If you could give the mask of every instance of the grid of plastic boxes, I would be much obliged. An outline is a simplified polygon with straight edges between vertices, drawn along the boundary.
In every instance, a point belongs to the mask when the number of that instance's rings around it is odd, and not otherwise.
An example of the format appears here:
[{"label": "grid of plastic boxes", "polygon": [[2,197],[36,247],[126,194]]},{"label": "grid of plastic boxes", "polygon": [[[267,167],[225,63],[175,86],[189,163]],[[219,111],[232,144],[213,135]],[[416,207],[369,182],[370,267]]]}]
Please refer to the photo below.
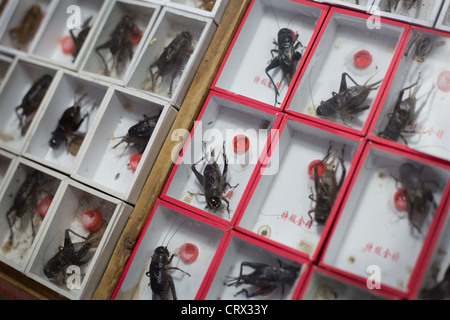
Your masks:
[{"label": "grid of plastic boxes", "polygon": [[0,68],[1,72],[0,107],[0,246],[0,261],[69,299],[90,299],[106,269],[107,264],[175,118],[201,60],[208,47],[227,5],[227,0],[218,0],[213,3],[184,0],[135,1],[131,0],[21,0],[17,1],[0,1]]},{"label": "grid of plastic boxes", "polygon": [[[449,211],[450,145],[445,124],[450,98],[448,54],[450,39],[446,29],[449,1],[355,1],[302,1],[256,0],[251,3],[216,77],[200,114],[176,161],[175,165],[113,294],[113,299],[144,299],[159,298],[204,299],[444,299],[448,284],[449,246],[448,215]],[[168,292],[154,284],[168,274],[173,285]],[[161,276],[159,262],[168,268]]]},{"label": "grid of plastic boxes", "polygon": [[[357,299],[445,299],[449,261],[450,145],[445,124],[450,88],[448,1],[356,1],[254,0],[240,25],[192,131],[174,158],[175,166],[148,220],[111,299]],[[99,150],[92,150],[114,136],[120,136],[119,131],[106,132],[108,120],[105,108],[128,109],[127,90],[106,90],[104,103],[89,102],[93,126],[104,130],[89,129],[73,163],[48,152],[47,139],[42,138],[40,121],[50,121],[52,108],[60,97],[66,97],[89,78],[112,65],[90,58],[80,63],[80,76],[55,70],[49,90],[56,94],[44,97],[45,108],[37,113],[27,132],[34,132],[15,144],[29,159],[39,158],[67,169],[80,181],[95,184],[104,173],[92,174],[91,166],[98,162]],[[26,272],[38,276],[49,253],[48,243],[66,228],[40,235],[35,236],[39,243],[31,256]],[[76,199],[83,199],[75,183],[70,183],[60,176],[42,168],[51,186],[60,179],[64,182],[54,196],[65,209]],[[112,67],[109,74],[119,84],[146,83],[147,88],[154,88],[140,71],[138,57],[134,64],[140,76],[128,68],[122,79]],[[30,74],[28,61],[18,60],[19,76],[6,82],[2,95],[12,92]],[[8,168],[5,172],[6,181],[15,172],[25,172],[31,161],[18,161],[6,151],[1,153],[6,162],[20,167],[22,171]],[[95,49],[106,40],[96,35],[84,53],[86,57],[96,56]],[[108,188],[126,173],[108,168]],[[103,76],[86,88],[99,93],[104,85]],[[44,229],[63,223],[63,218],[45,220]],[[149,43],[158,44],[157,30],[147,31]],[[10,111],[12,126],[17,131],[17,115]],[[126,1],[153,10],[151,3]],[[163,286],[150,286],[151,281],[164,280]],[[153,54],[142,48],[139,57]],[[114,142],[99,152],[106,155]],[[124,150],[115,152],[116,160]],[[57,210],[50,207],[49,217]],[[120,118],[120,111],[110,112]],[[113,163],[110,155],[104,162]]]}]

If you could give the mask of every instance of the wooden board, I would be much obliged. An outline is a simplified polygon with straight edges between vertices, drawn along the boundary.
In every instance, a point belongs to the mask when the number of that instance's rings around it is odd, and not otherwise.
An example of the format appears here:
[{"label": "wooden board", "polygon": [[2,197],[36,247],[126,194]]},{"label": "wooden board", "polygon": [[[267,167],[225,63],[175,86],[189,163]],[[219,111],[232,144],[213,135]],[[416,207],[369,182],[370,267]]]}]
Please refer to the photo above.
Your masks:
[{"label": "wooden board", "polygon": [[179,129],[186,129],[190,131],[205,101],[212,83],[242,19],[246,12],[251,0],[230,0],[228,6],[214,37],[203,59],[171,129],[143,189],[130,218],[119,240],[108,266],[98,287],[92,298],[94,300],[104,300],[110,298],[117,284],[141,232],[155,203],[162,191],[173,166],[171,155],[173,149],[180,141],[171,141],[172,131]]}]

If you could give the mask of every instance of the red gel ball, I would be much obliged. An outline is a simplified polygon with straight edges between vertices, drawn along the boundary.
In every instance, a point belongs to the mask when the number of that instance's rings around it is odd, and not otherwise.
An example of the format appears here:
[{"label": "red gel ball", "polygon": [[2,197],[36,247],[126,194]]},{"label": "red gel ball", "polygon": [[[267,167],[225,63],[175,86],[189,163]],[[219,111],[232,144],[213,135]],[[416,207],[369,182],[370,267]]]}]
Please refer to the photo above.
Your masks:
[{"label": "red gel ball", "polygon": [[438,87],[441,91],[448,92],[450,91],[450,71],[444,71],[439,74],[438,77],[437,83]]},{"label": "red gel ball", "polygon": [[142,157],[142,154],[136,153],[134,153],[130,158],[130,159],[129,163],[134,172],[135,171]]},{"label": "red gel ball", "polygon": [[71,36],[69,35],[66,36],[62,38],[60,43],[62,48],[62,51],[66,54],[72,54],[75,50],[75,44]]},{"label": "red gel ball", "polygon": [[199,252],[197,246],[191,243],[186,243],[180,248],[179,252],[180,252],[181,259],[186,262],[192,262],[196,260]]},{"label": "red gel ball", "polygon": [[52,200],[52,198],[43,198],[38,204],[38,211],[41,216],[45,217],[46,214],[51,204]]},{"label": "red gel ball", "polygon": [[405,189],[400,189],[395,193],[394,198],[394,202],[397,209],[402,210],[407,210],[407,206],[406,193]]},{"label": "red gel ball", "polygon": [[315,177],[314,169],[317,164],[319,164],[317,167],[317,170],[319,178],[320,178],[323,173],[325,169],[325,165],[323,162],[320,164],[319,163],[323,160],[315,160],[311,162],[308,167],[308,172],[310,176],[310,177],[314,179]]},{"label": "red gel ball", "polygon": [[244,153],[248,151],[250,142],[249,141],[248,137],[244,135],[236,135],[233,140],[233,144],[235,152],[240,153]]},{"label": "red gel ball", "polygon": [[370,66],[372,62],[372,57],[370,53],[366,50],[361,50],[354,55],[353,58],[354,63],[357,68],[364,69]]},{"label": "red gel ball", "polygon": [[142,33],[136,26],[133,30],[133,35],[131,39],[132,46],[133,45],[137,45],[140,41],[142,37]]},{"label": "red gel ball", "polygon": [[99,229],[102,225],[103,221],[102,214],[97,210],[86,210],[81,216],[81,222],[85,228],[89,231],[95,231]]}]

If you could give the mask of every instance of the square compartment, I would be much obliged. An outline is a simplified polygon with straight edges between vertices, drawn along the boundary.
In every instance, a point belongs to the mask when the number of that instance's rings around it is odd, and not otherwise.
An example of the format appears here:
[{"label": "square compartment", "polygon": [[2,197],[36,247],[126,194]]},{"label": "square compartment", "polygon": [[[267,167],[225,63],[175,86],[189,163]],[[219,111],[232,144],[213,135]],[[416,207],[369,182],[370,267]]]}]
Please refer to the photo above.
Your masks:
[{"label": "square compartment", "polygon": [[[311,118],[318,122],[355,134],[364,135],[367,131],[379,100],[389,79],[393,64],[395,63],[406,37],[406,25],[388,21],[382,20],[378,28],[370,25],[369,15],[341,9],[332,8],[311,53],[307,67],[303,68],[296,86],[288,102],[287,112],[306,118]],[[321,101],[330,100],[333,96],[333,92],[339,93],[342,77],[346,73],[360,85],[367,84],[373,88],[365,100],[358,106],[362,108],[369,107],[355,114],[345,113],[337,114],[335,109],[329,107],[330,105],[321,106]],[[355,85],[349,78],[344,77],[348,88]],[[319,117],[316,113],[317,108],[325,117]]]},{"label": "square compartment", "polygon": [[[377,266],[381,275],[380,283],[382,287],[405,294],[409,289],[414,280],[413,274],[418,265],[418,258],[422,250],[426,249],[424,245],[438,221],[438,216],[442,209],[441,199],[448,197],[450,169],[440,164],[419,158],[392,148],[377,146],[373,143],[369,142],[357,170],[352,186],[349,188],[323,253],[320,263],[333,269],[353,275],[361,281],[365,282],[368,275],[368,267]],[[431,192],[436,208],[431,201],[427,202],[428,210],[426,214],[417,213],[412,222],[409,218],[407,210],[402,209],[401,197],[396,201],[397,195],[403,187],[403,183],[395,181],[399,178],[399,170],[400,166],[407,163],[415,167],[416,172],[409,175],[414,181],[414,174],[419,174],[419,179]]]},{"label": "square compartment", "polygon": [[13,60],[12,58],[6,55],[4,55],[0,53],[0,87],[2,83]]},{"label": "square compartment", "polygon": [[370,290],[359,283],[335,274],[319,267],[313,267],[313,270],[305,284],[303,291],[300,297],[301,300],[377,300],[390,298],[392,297],[386,297],[381,294],[380,290]]},{"label": "square compartment", "polygon": [[[216,27],[211,20],[206,18],[175,9],[168,8],[164,8],[158,18],[138,58],[136,63],[131,72],[126,84],[130,87],[147,92],[158,97],[169,100],[179,109],[183,100],[195,75],[197,69],[215,32]],[[186,47],[181,49],[181,57],[176,58],[177,44],[186,44]],[[173,57],[181,60],[173,62],[163,62],[168,57]],[[164,52],[170,46],[174,48],[168,54],[163,56]],[[162,58],[162,64],[160,67],[158,60]],[[155,78],[153,84],[152,73]],[[188,40],[190,35],[193,40]],[[150,67],[155,64],[152,68],[150,73]],[[190,34],[185,36],[185,32]],[[161,72],[162,76],[157,75]]]},{"label": "square compartment", "polygon": [[[40,104],[36,106],[30,105],[29,103],[22,105],[23,100],[26,96],[28,92],[35,92],[39,91],[32,88],[35,83],[37,88],[46,88],[41,85],[49,82],[42,80],[37,84],[40,79],[47,74],[54,78],[57,71],[51,67],[28,59],[20,58],[15,58],[7,73],[0,90],[0,101],[2,101],[0,111],[0,147],[13,153],[20,155],[23,151],[26,142],[31,136],[31,131],[37,121],[37,116],[42,110],[44,105],[51,94],[52,88],[51,83],[47,89],[41,89],[39,90],[46,93],[42,99]],[[24,122],[22,128],[27,128],[25,134],[22,134],[20,118],[17,112],[22,114],[24,110],[28,115],[22,118]],[[37,110],[32,112],[35,106]],[[37,102],[37,99],[32,100]]]},{"label": "square compartment", "polygon": [[422,266],[418,273],[417,280],[413,285],[411,299],[433,300],[448,300],[447,286],[448,280],[446,276],[450,261],[449,251],[448,250],[450,242],[450,201],[448,201],[442,216],[441,215],[440,223],[438,224],[433,236],[429,242],[428,249],[422,257]]},{"label": "square compartment", "polygon": [[[86,53],[79,72],[123,86],[139,54],[158,15],[161,8],[160,6],[150,2],[126,0],[113,0],[105,11],[102,20],[97,29],[92,42]],[[99,46],[108,44],[114,31],[127,15],[132,17],[132,21],[142,34],[137,44],[138,39],[137,35],[128,42],[132,44],[132,55],[131,60],[128,54],[124,54],[126,61],[116,65],[115,60],[108,48],[101,49],[98,54],[96,50]],[[128,46],[123,45],[123,49],[128,51]],[[104,63],[100,55],[105,59]],[[119,66],[118,69],[114,66]]]},{"label": "square compartment", "polygon": [[[450,37],[445,33],[416,27],[412,29],[408,44],[396,69],[395,77],[391,81],[388,92],[381,101],[379,108],[371,129],[373,139],[409,150],[413,150],[446,160],[450,160],[450,137],[444,133],[447,127],[446,120],[449,114],[447,109],[450,102],[450,87],[448,83],[450,79],[450,70],[448,62],[448,52],[450,48]],[[398,113],[394,113],[394,108],[402,90],[411,86],[414,86],[404,92],[402,99],[404,102],[409,96],[417,99],[414,110],[417,115],[405,127],[396,141],[392,142],[389,137],[393,139],[398,131],[389,128],[397,128],[395,124],[387,127],[391,117],[396,121]],[[418,45],[425,46],[423,42],[431,40],[432,47],[430,52],[423,56],[415,55]],[[403,106],[401,110],[409,110],[409,107]],[[419,80],[418,85],[413,85]]]},{"label": "square compartment", "polygon": [[[227,231],[221,226],[199,218],[188,211],[157,199],[155,207],[136,246],[114,293],[112,299],[121,300],[130,300],[134,299],[147,300],[153,300],[153,294],[149,278],[146,274],[149,270],[149,266],[157,248],[163,246],[167,248],[170,254],[175,255],[168,268],[179,268],[184,271],[176,270],[168,271],[174,282],[177,299],[182,300],[193,300],[198,298],[204,281],[208,276],[208,272],[220,251],[222,240]],[[186,257],[187,261],[183,260],[179,250],[186,244],[193,244],[198,250],[198,255],[194,261],[189,261],[192,257]],[[173,293],[169,291],[167,299],[173,299]],[[155,296],[155,301],[160,297]],[[183,273],[187,272],[190,276]]]},{"label": "square compartment", "polygon": [[[34,48],[37,44],[42,33],[45,27],[49,21],[55,8],[57,1],[55,0],[22,0],[20,1],[11,1],[11,7],[7,7],[9,14],[9,20],[6,20],[6,13],[2,23],[5,27],[0,29],[0,51],[13,55],[23,56],[31,53]],[[28,13],[36,15],[39,14],[43,15],[40,22],[35,30],[35,34],[22,44],[17,46],[11,36],[11,30],[21,27],[23,20]],[[39,10],[30,10],[35,5],[39,6]],[[34,20],[26,20],[29,23]]]},{"label": "square compartment", "polygon": [[[251,184],[254,171],[257,166],[259,159],[267,154],[267,147],[272,139],[272,130],[276,129],[279,119],[276,112],[268,113],[251,104],[247,104],[221,94],[212,92],[207,99],[200,115],[194,126],[192,133],[184,145],[182,154],[178,159],[170,175],[162,194],[161,198],[187,208],[197,213],[226,224],[233,223],[237,217],[241,202],[246,196],[246,189]],[[230,185],[223,190],[220,208],[214,210],[206,207],[207,203],[204,196],[199,194],[204,192],[203,187],[199,182],[192,169],[194,164],[197,171],[203,175],[203,171],[206,165],[202,158],[206,155],[207,161],[211,161],[211,152],[215,153],[214,158],[222,175],[224,168],[223,153],[226,157],[228,165],[226,176],[226,180]],[[247,135],[248,141],[248,150],[244,152],[239,150],[235,152],[233,141],[234,137],[241,134]],[[229,205],[229,212],[226,211]],[[174,150],[173,155],[177,154]]]},{"label": "square compartment", "polygon": [[[91,81],[86,78],[67,71],[55,78],[57,85],[47,105],[39,117],[37,124],[32,131],[32,135],[25,147],[24,155],[29,158],[58,170],[67,174],[71,174],[74,166],[75,159],[79,156],[79,152],[78,148],[83,145],[86,138],[91,128],[95,126],[97,114],[108,88],[106,84]],[[75,105],[80,106],[80,121],[83,120],[78,128],[68,135],[60,134],[57,128],[61,122],[62,128],[71,128],[66,122],[77,124],[76,114],[72,117],[69,109]],[[50,146],[50,141],[55,140],[54,147]],[[66,111],[68,112],[63,118]],[[68,120],[65,120],[66,115]]]},{"label": "square compartment", "polygon": [[175,8],[191,12],[197,15],[206,16],[204,17],[212,18],[217,25],[219,24],[222,18],[228,4],[229,0],[166,0],[166,6]]},{"label": "square compartment", "polygon": [[[43,231],[50,212],[55,205],[53,200],[49,201],[43,199],[53,199],[57,198],[61,188],[62,183],[66,180],[65,176],[58,174],[44,167],[22,158],[18,158],[18,160],[12,163],[12,172],[7,178],[5,185],[0,194],[0,206],[1,210],[0,217],[0,224],[1,246],[0,260],[20,271],[24,272],[32,253],[35,249],[40,235]],[[11,230],[8,222],[11,222]]]},{"label": "square compartment", "polygon": [[[43,59],[70,69],[78,69],[95,30],[96,30],[101,19],[106,6],[110,2],[103,0],[63,0],[58,2],[57,6],[52,14],[52,16],[41,36],[38,43],[31,53],[32,57]],[[85,40],[80,47],[76,58],[70,53],[64,53],[61,43],[64,37],[70,37],[70,30],[72,30],[74,36],[77,38],[82,30],[85,23],[91,28],[87,35]]]},{"label": "square compartment", "polygon": [[[64,184],[62,191],[49,215],[49,219],[45,231],[39,239],[38,247],[33,254],[26,270],[26,275],[69,299],[90,299],[101,278],[119,237],[131,212],[132,207],[118,200],[76,182],[69,180]],[[68,228],[79,235],[68,232],[71,243],[78,243],[86,241],[84,248],[88,248],[84,255],[80,253],[80,261],[73,259],[68,266],[50,262],[53,257],[61,252],[60,246],[70,248],[69,243],[65,245],[65,235]],[[83,225],[81,218],[84,212],[89,210],[99,211],[103,222],[99,229],[90,231]],[[44,273],[44,267],[48,264],[48,273],[55,276],[48,278]],[[89,240],[82,239],[89,236]],[[99,225],[90,225],[94,228]]]},{"label": "square compartment", "polygon": [[[414,24],[417,24],[429,27],[433,27],[437,18],[443,2],[443,0],[423,0],[419,1],[415,0],[374,0],[373,5],[377,13],[382,17],[399,20]],[[388,6],[390,2],[392,6]]]},{"label": "square compartment", "polygon": [[437,29],[445,31],[450,32],[450,0],[445,0],[435,25],[435,29]]},{"label": "square compartment", "polygon": [[[297,121],[293,118],[285,117],[280,128],[280,137],[276,144],[271,146],[271,159],[264,162],[270,163],[270,167],[261,168],[243,208],[243,212],[238,222],[236,229],[277,245],[313,260],[317,260],[346,190],[353,171],[361,152],[360,148],[361,138],[340,135],[336,132],[327,131],[322,127],[313,127],[311,123]],[[317,193],[315,187],[314,172],[309,169],[311,164],[315,161],[324,159],[327,153],[330,149],[330,156],[326,163],[333,166],[336,173],[336,185],[344,177],[340,191],[333,203],[325,223],[318,223],[315,219],[317,213],[308,211],[316,209]],[[346,169],[345,176],[339,159],[343,153],[343,163]],[[336,157],[333,163],[334,153]],[[322,216],[319,211],[318,216]]]},{"label": "square compartment", "polygon": [[[136,203],[143,186],[164,142],[178,112],[166,102],[152,97],[129,93],[123,89],[111,87],[105,97],[99,121],[85,146],[81,151],[83,155],[78,158],[74,168],[73,178],[117,197],[132,204]],[[123,137],[127,135],[129,129],[139,123],[155,127],[137,165],[135,169],[130,164],[138,152],[134,144],[128,145],[126,140],[119,145]],[[145,122],[144,115],[149,117],[149,121]]]},{"label": "square compartment", "polygon": [[[232,231],[232,237],[229,239],[226,247],[221,255],[219,263],[211,275],[211,279],[206,289],[204,300],[287,300],[294,299],[298,290],[305,278],[305,271],[308,265],[307,260],[303,260],[294,255],[290,255],[276,248],[254,239]],[[247,290],[248,294],[256,293],[256,290],[261,290],[265,288],[258,288],[241,280],[241,282],[237,287],[234,282],[242,270],[242,275],[247,275],[267,266],[277,268],[286,268],[285,271],[293,279],[289,279],[284,283],[278,283],[275,289],[267,293],[248,298],[243,290]],[[252,264],[263,264],[257,266]]]},{"label": "square compartment", "polygon": [[[306,59],[316,35],[324,20],[329,7],[308,1],[263,0],[261,1],[253,1],[249,10],[240,27],[213,83],[213,89],[228,92],[241,97],[262,102],[276,109],[284,109],[285,98],[289,95],[289,90],[294,84],[296,78]],[[289,28],[298,34],[301,43],[296,50],[303,55],[297,65],[295,75],[288,85],[280,68],[272,69],[269,73],[279,89],[280,94],[275,104],[275,88],[265,71],[272,59],[271,50],[277,50],[275,43],[278,32],[282,28]]]}]

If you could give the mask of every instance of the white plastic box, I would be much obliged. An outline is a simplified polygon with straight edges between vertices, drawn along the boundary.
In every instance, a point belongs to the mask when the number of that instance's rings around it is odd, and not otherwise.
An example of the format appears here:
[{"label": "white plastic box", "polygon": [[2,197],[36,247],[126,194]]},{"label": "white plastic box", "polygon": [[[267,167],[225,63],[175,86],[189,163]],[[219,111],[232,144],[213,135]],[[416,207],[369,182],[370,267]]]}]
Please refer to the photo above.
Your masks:
[{"label": "white plastic box", "polygon": [[6,55],[4,55],[0,53],[0,85],[1,85],[7,72],[7,71],[12,63],[13,59],[10,57]]},{"label": "white plastic box", "polygon": [[[450,47],[450,38],[447,33],[414,26],[409,36],[409,40],[399,62],[395,67],[395,75],[389,83],[388,91],[380,102],[380,106],[369,131],[371,135],[372,140],[395,146],[418,153],[450,161],[450,138],[446,133],[448,113],[447,107],[450,101],[449,93],[450,89],[448,84],[450,77],[450,70],[448,62],[448,51]],[[397,141],[393,141],[382,137],[392,132],[390,128],[395,129],[395,125],[389,125],[390,118],[397,119],[398,113],[394,113],[394,108],[404,88],[405,90],[401,99],[405,103],[409,97],[416,99],[411,120],[408,122]],[[425,47],[424,43],[429,40],[431,41],[432,46],[426,55],[415,55],[418,47]]]},{"label": "white plastic box", "polygon": [[0,192],[2,191],[5,185],[8,180],[9,175],[10,175],[14,172],[15,168],[14,162],[18,161],[18,157],[12,154],[1,149],[0,150]]},{"label": "white plastic box", "polygon": [[30,120],[28,128],[23,135],[22,129],[28,127],[24,124],[21,129],[20,120],[17,110],[21,115],[22,111],[33,109],[27,104],[22,106],[22,102],[27,93],[30,91],[34,84],[38,82],[43,76],[47,74],[53,77],[53,80],[57,73],[57,69],[50,65],[26,58],[16,57],[8,70],[0,89],[0,99],[2,102],[2,106],[0,110],[0,146],[6,150],[18,155],[22,154],[25,144],[31,136],[32,129],[37,122],[38,117],[50,96],[56,81],[53,81],[48,88],[35,113],[31,113],[26,117],[26,121]]},{"label": "white plastic box", "polygon": [[[150,279],[147,275],[153,255],[157,256],[154,250],[160,246],[167,247],[170,254],[174,256],[168,268],[179,268],[184,271],[176,270],[166,270],[172,278],[174,283],[177,300],[197,300],[201,293],[202,287],[209,275],[209,271],[214,262],[221,251],[223,239],[227,233],[225,227],[194,215],[188,211],[158,199],[152,213],[138,241],[112,298],[116,300],[128,300],[132,299],[153,300],[153,294],[150,284]],[[180,255],[180,249],[186,244],[192,244],[198,249],[197,258],[186,256],[184,261]],[[173,292],[168,291],[167,299],[173,299]]]},{"label": "white plastic box", "polygon": [[212,18],[217,25],[219,24],[222,18],[229,1],[230,0],[166,0],[165,6],[171,7],[183,10],[194,13],[194,14],[204,16],[208,18]]},{"label": "white plastic box", "polygon": [[448,299],[446,289],[448,280],[446,276],[449,264],[449,256],[448,252],[450,231],[449,233],[449,220],[450,222],[449,207],[450,203],[448,200],[442,217],[432,238],[429,242],[429,247],[422,259],[422,266],[418,272],[417,280],[413,285],[411,297],[412,299],[435,300],[444,300]]},{"label": "white plastic box", "polygon": [[[165,101],[138,93],[132,94],[125,89],[113,86],[106,93],[95,127],[80,150],[80,157],[75,161],[72,178],[97,188],[132,204],[136,203],[142,188],[164,142],[177,114],[177,110]],[[137,165],[134,169],[130,163],[138,151],[131,141],[120,142],[127,135],[130,128],[144,121],[144,127],[153,126],[153,131]],[[145,121],[144,115],[155,120]],[[137,132],[133,130],[132,135]]]},{"label": "white plastic box", "polygon": [[440,30],[449,32],[450,30],[450,0],[444,0],[444,4],[443,2],[442,8],[437,19],[434,27]]},{"label": "white plastic box", "polygon": [[[328,10],[328,6],[317,4],[310,1],[263,0],[259,1],[253,1],[235,37],[215,79],[212,88],[218,91],[232,94],[244,99],[261,102],[272,108],[279,110],[284,109],[286,98],[294,84],[298,74],[304,63],[314,40],[322,24]],[[284,79],[282,70],[278,67],[268,71],[279,91],[280,95],[276,98],[275,88],[265,70],[273,59],[280,54],[271,50],[278,50],[273,41],[278,41],[278,33],[281,28],[288,28],[298,35],[299,44],[297,50],[302,56],[295,69],[296,70],[290,84]]]},{"label": "white plastic box", "polygon": [[367,12],[372,4],[374,0],[313,0],[316,2],[325,3],[333,5],[347,7],[354,10],[365,11]]},{"label": "white plastic box", "polygon": [[[335,271],[351,275],[363,283],[367,281],[368,274],[374,271],[368,268],[374,265],[377,269],[377,282],[385,289],[404,297],[409,293],[412,284],[415,280],[414,276],[421,263],[419,258],[422,251],[429,249],[426,245],[438,222],[445,200],[448,196],[450,171],[448,166],[418,157],[398,150],[368,142],[352,183],[342,205],[341,209],[319,262],[323,266]],[[396,205],[396,195],[404,185],[398,181],[400,164],[410,163],[418,170],[419,178],[430,191],[435,205],[429,204],[429,209],[426,214],[417,214],[414,219],[410,219],[407,211]],[[409,178],[414,179],[414,175],[410,174]]]},{"label": "white plastic box", "polygon": [[[348,185],[355,167],[360,156],[362,139],[357,137],[327,130],[326,127],[318,127],[309,122],[299,121],[292,117],[285,117],[280,126],[279,140],[274,142],[271,147],[271,158],[264,162],[271,165],[261,168],[245,202],[242,213],[235,228],[239,231],[269,242],[313,261],[317,261]],[[336,187],[342,180],[342,185],[324,223],[320,222],[321,213],[315,211],[324,200],[319,201],[314,178],[313,164],[326,157],[328,150],[330,154],[326,162],[335,171]],[[331,197],[331,193],[325,193]],[[316,186],[320,189],[320,184]]]},{"label": "white plastic box", "polygon": [[[11,55],[24,56],[32,52],[32,51],[37,44],[42,33],[45,27],[50,20],[51,17],[57,3],[57,0],[22,0],[20,1],[10,1],[11,3],[5,8],[5,12],[1,20],[0,37],[0,50]],[[17,47],[10,35],[11,30],[16,28],[20,28],[22,21],[28,11],[33,5],[38,5],[41,13],[43,15],[33,37],[22,47]],[[20,35],[26,35],[19,29]]]},{"label": "white plastic box", "polygon": [[[96,119],[107,91],[108,85],[104,83],[91,81],[90,78],[69,71],[59,72],[55,79],[56,85],[51,93],[51,97],[38,117],[37,124],[32,130],[30,139],[26,143],[23,155],[29,158],[67,174],[72,174],[75,160],[80,154],[76,147],[85,143],[85,138],[80,141],[76,136],[86,136],[95,125]],[[55,134],[60,123],[64,129],[70,128],[70,124],[76,124],[76,117],[73,118],[69,117],[67,123],[63,118],[64,113],[70,108],[74,106],[76,102],[80,102],[75,110],[79,110],[82,121],[79,127],[72,134],[65,136],[58,133]],[[50,143],[55,138],[57,142],[56,147],[51,147]]]},{"label": "white plastic box", "polygon": [[[276,112],[267,113],[260,106],[244,103],[219,93],[212,92],[207,99],[190,136],[184,145],[182,153],[178,159],[176,151],[173,152],[175,164],[160,198],[168,201],[225,224],[233,224],[238,215],[242,201],[245,197],[253,179],[254,172],[259,160],[267,155],[267,148],[273,138],[272,131],[277,128],[279,119]],[[223,154],[225,154],[228,166],[225,179],[229,184],[221,194],[220,207],[215,210],[207,206],[203,186],[198,180],[192,169],[192,165],[195,165],[196,170],[203,175],[206,163],[217,162],[221,177],[224,171],[224,161]],[[249,138],[247,152],[235,151],[233,141],[236,136],[241,134],[245,134]],[[213,152],[213,160],[210,153]]]},{"label": "white plastic box", "polygon": [[[123,0],[112,0],[106,10],[91,42],[80,68],[80,72],[102,80],[106,80],[115,84],[124,85],[133,65],[134,65],[147,37],[162,7],[156,4],[145,1]],[[127,15],[131,17],[132,21],[142,34],[139,40],[138,33],[122,46],[123,50],[123,59],[122,63],[117,64],[109,48],[102,49],[99,51],[105,60],[106,66],[96,50],[99,46],[107,45],[113,36],[114,31]],[[132,55],[130,59],[127,45],[131,43]],[[120,56],[116,54],[116,59]]]},{"label": "white plastic box", "polygon": [[[1,249],[0,260],[23,273],[37,245],[39,237],[45,231],[45,223],[49,219],[46,213],[44,217],[38,212],[40,202],[44,199],[48,198],[53,199],[50,206],[48,210],[55,206],[53,200],[57,198],[61,191],[61,185],[66,179],[66,177],[47,168],[23,158],[17,158],[17,160],[11,163],[11,172],[6,178],[4,188],[1,189],[0,198],[0,207],[1,209],[0,220]],[[11,228],[10,230],[8,219],[11,223]],[[15,202],[16,197],[19,202]]]},{"label": "white plastic box", "polygon": [[[378,101],[381,97],[390,76],[392,68],[402,47],[406,37],[405,33],[407,25],[391,21],[382,20],[379,26],[374,26],[366,14],[332,7],[307,62],[307,66],[302,71],[285,110],[288,113],[307,118],[313,118],[316,122],[328,125],[354,134],[365,135],[371,122]],[[343,77],[346,73],[359,85],[372,86],[367,97],[357,108],[364,108],[355,113],[341,111],[322,105],[322,101],[329,101],[335,93],[339,93]],[[355,86],[351,79],[345,76],[345,82],[348,88]]]},{"label": "white plastic box", "polygon": [[[417,24],[429,27],[433,27],[440,11],[443,1],[444,0],[424,0],[420,1],[414,0],[399,0],[395,1],[389,0],[374,0],[372,6],[377,9],[372,9],[382,17],[404,21],[413,24]],[[391,8],[389,8],[389,3],[391,3]]]},{"label": "white plastic box", "polygon": [[[117,199],[68,179],[63,185],[61,192],[54,200],[55,204],[49,213],[48,221],[35,249],[24,274],[58,293],[70,299],[90,299],[102,276],[119,237],[132,211],[132,207]],[[61,247],[69,247],[71,243],[84,242],[83,238],[70,233],[70,243],[65,243],[64,236],[68,228],[83,237],[97,237],[98,242],[92,245],[84,257],[80,262],[70,258],[70,254],[65,257],[71,263],[67,265],[55,264],[60,267],[58,276],[48,279],[44,273],[44,268],[55,255],[59,254]],[[99,210],[102,216],[103,224],[99,230],[90,232],[83,225],[80,218],[84,210]],[[49,270],[58,270],[56,267]]]},{"label": "white plastic box", "polygon": [[[127,86],[149,93],[153,96],[166,99],[179,109],[195,75],[195,73],[203,57],[216,30],[216,27],[211,19],[171,8],[163,8],[151,32],[144,42],[144,45],[135,65],[131,69],[129,76],[126,80]],[[173,63],[164,63],[164,60],[175,55],[178,51],[177,47],[182,43],[190,43],[181,50],[181,54],[180,61]],[[164,50],[175,40],[173,51],[164,56]],[[192,40],[188,41],[189,36],[182,36],[188,31]],[[162,59],[163,64],[159,65],[159,59]],[[180,43],[177,39],[181,39]],[[162,73],[160,77],[158,73]]]},{"label": "white plastic box", "polygon": [[[31,52],[31,57],[39,58],[70,69],[78,70],[85,54],[94,34],[97,29],[106,8],[110,0],[75,0],[64,0],[59,1],[37,44]],[[91,28],[75,60],[71,53],[64,53],[61,42],[65,36],[70,37],[70,29],[76,38],[82,30],[83,26],[87,21],[90,28]]]}]

